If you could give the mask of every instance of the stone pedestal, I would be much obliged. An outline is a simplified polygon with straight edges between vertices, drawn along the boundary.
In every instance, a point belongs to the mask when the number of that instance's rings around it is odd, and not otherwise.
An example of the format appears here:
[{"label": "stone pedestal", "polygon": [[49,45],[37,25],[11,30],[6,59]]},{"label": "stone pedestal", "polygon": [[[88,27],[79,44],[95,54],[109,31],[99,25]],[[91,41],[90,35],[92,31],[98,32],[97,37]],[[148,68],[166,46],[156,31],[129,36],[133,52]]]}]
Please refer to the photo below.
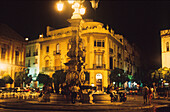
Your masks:
[{"label": "stone pedestal", "polygon": [[82,94],[81,102],[84,103],[90,103],[90,98],[89,94]]},{"label": "stone pedestal", "polygon": [[53,103],[68,103],[67,99],[63,96],[65,95],[54,94],[51,94],[50,98],[50,102]]},{"label": "stone pedestal", "polygon": [[102,93],[98,94],[94,94],[92,95],[93,97],[93,102],[96,103],[104,103],[102,104],[108,103],[106,104],[111,103],[111,98],[109,94],[103,94],[105,93],[101,94]]}]

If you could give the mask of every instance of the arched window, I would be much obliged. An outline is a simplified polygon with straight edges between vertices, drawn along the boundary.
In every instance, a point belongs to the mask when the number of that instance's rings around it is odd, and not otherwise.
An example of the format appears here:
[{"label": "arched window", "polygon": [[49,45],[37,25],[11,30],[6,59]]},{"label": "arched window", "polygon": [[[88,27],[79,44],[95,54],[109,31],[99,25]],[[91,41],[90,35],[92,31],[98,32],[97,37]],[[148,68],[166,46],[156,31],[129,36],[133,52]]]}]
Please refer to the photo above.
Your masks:
[{"label": "arched window", "polygon": [[69,42],[67,45],[67,46],[68,51],[71,47],[71,44]]},{"label": "arched window", "polygon": [[167,41],[166,46],[167,51],[169,51],[169,41],[168,43]]},{"label": "arched window", "polygon": [[56,52],[59,53],[60,53],[59,48],[59,44],[57,44],[56,47]]}]

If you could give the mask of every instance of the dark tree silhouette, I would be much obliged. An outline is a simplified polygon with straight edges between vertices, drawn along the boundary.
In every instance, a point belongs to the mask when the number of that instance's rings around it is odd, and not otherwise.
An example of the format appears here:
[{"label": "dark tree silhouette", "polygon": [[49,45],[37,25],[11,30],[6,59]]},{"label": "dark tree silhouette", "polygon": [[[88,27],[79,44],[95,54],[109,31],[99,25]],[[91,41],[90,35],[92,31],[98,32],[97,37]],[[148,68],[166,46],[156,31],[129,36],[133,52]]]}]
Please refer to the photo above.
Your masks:
[{"label": "dark tree silhouette", "polygon": [[50,76],[45,74],[39,73],[37,78],[37,82],[38,80],[40,84],[41,83],[48,85],[46,84],[52,83],[52,81],[50,77],[48,77]]},{"label": "dark tree silhouette", "polygon": [[113,83],[111,82],[116,82],[116,83],[119,87],[119,82],[123,83],[127,81],[128,79],[127,73],[126,75],[124,72],[124,70],[117,68],[115,68],[115,69],[111,71],[110,78],[110,82]]},{"label": "dark tree silhouette", "polygon": [[56,93],[59,93],[59,84],[61,84],[65,82],[66,78],[66,72],[63,71],[65,70],[59,70],[55,71],[55,72],[52,76],[53,78],[54,86]]},{"label": "dark tree silhouette", "polygon": [[5,81],[2,79],[0,79],[0,87],[5,87]]},{"label": "dark tree silhouette", "polygon": [[13,83],[13,79],[8,75],[7,75],[2,78],[5,82],[5,84],[12,84]]}]

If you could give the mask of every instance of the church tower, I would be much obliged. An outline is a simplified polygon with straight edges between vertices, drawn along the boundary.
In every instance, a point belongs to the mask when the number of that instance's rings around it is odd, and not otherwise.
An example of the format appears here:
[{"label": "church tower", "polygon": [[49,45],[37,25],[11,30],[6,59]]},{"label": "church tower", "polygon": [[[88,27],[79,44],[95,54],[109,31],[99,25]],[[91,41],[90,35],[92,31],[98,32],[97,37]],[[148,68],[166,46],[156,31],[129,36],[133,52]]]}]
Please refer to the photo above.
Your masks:
[{"label": "church tower", "polygon": [[161,41],[161,47],[162,61],[162,68],[166,67],[170,68],[170,29],[166,29],[168,30],[162,30],[160,31]]}]

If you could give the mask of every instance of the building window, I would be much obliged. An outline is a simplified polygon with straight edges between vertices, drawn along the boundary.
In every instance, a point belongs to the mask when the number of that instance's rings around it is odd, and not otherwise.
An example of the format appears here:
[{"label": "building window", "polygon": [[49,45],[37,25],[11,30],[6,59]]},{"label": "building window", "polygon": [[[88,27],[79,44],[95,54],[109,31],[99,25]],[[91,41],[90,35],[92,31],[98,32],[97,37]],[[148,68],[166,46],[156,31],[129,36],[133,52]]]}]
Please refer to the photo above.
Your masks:
[{"label": "building window", "polygon": [[26,52],[26,57],[30,57],[31,55],[31,49],[28,49],[27,54]]},{"label": "building window", "polygon": [[56,52],[59,53],[59,44],[57,44],[56,47]]},{"label": "building window", "polygon": [[105,45],[104,40],[94,40],[94,46],[97,47],[95,46],[100,47],[104,47]]},{"label": "building window", "polygon": [[71,45],[72,44],[68,43],[67,48],[68,50],[71,49]]},{"label": "building window", "polygon": [[30,60],[28,60],[28,67],[30,67]]},{"label": "building window", "polygon": [[1,48],[1,59],[5,60],[6,50],[5,48]]},{"label": "building window", "polygon": [[116,60],[114,58],[114,67],[116,67]]},{"label": "building window", "polygon": [[96,39],[94,42],[94,46],[96,47]]},{"label": "building window", "polygon": [[96,66],[102,66],[102,55],[96,55]]},{"label": "building window", "polygon": [[15,51],[15,64],[18,65],[19,63],[19,51]]},{"label": "building window", "polygon": [[36,58],[35,60],[35,64],[39,63],[38,62]]},{"label": "building window", "polygon": [[38,55],[38,49],[36,49],[36,53],[35,53],[37,57]]},{"label": "building window", "polygon": [[49,67],[49,60],[46,60],[45,63],[45,67]]},{"label": "building window", "polygon": [[46,47],[46,52],[49,52],[49,46]]},{"label": "building window", "polygon": [[169,41],[168,43],[167,41],[166,46],[167,51],[169,51]]}]

